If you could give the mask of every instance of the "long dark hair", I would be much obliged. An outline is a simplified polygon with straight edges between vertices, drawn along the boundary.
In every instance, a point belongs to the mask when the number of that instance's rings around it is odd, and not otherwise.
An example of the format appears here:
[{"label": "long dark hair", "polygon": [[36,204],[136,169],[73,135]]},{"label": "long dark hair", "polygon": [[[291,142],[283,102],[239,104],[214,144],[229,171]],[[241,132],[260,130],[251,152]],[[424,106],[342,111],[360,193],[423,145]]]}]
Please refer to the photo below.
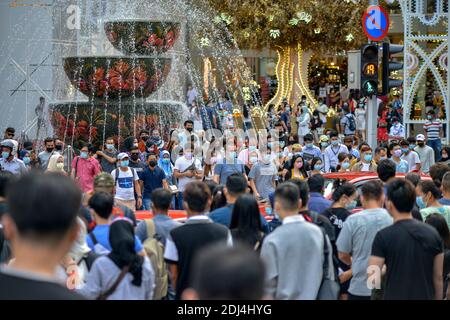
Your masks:
[{"label": "long dark hair", "polygon": [[302,174],[305,179],[309,177],[308,176],[306,169],[307,163],[303,158],[301,155],[296,155],[292,158],[290,168],[291,172],[295,167],[295,163],[298,158],[301,158],[303,163],[302,168],[299,169],[299,170]]},{"label": "long dark hair", "polygon": [[349,197],[353,195],[357,190],[353,184],[349,183],[345,180],[337,179],[334,184],[335,191],[333,192],[332,196],[332,200],[335,202],[339,201],[340,198],[345,195]]},{"label": "long dark hair", "polygon": [[434,227],[438,232],[444,244],[447,249],[450,249],[450,233],[449,228],[445,219],[442,215],[436,213],[429,215],[424,222]]},{"label": "long dark hair", "polygon": [[230,226],[230,228],[238,241],[254,246],[257,241],[261,240],[262,236],[261,235],[263,231],[258,204],[256,200],[252,195],[245,194],[238,197],[234,205]]},{"label": "long dark hair", "polygon": [[212,194],[212,201],[210,209],[211,212],[215,210],[223,207],[226,206],[227,202],[226,198],[224,194],[224,187],[223,185],[220,185],[216,186]]}]

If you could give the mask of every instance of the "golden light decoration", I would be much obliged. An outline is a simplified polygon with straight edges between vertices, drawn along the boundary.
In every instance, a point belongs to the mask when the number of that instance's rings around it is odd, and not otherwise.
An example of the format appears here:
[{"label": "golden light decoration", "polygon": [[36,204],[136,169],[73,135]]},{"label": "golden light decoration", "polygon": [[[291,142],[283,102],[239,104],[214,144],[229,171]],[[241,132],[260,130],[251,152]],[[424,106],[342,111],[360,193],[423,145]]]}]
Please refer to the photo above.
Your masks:
[{"label": "golden light decoration", "polygon": [[268,19],[269,19],[270,22],[273,22],[274,18],[274,15],[269,15]]},{"label": "golden light decoration", "polygon": [[250,37],[250,33],[248,32],[244,32],[243,34],[244,38],[249,38]]},{"label": "golden light decoration", "polygon": [[315,34],[320,34],[321,33],[321,29],[319,28],[315,28],[314,31]]},{"label": "golden light decoration", "polygon": [[346,36],[346,41],[349,42],[353,41],[354,39],[353,33],[352,35],[351,33]]}]

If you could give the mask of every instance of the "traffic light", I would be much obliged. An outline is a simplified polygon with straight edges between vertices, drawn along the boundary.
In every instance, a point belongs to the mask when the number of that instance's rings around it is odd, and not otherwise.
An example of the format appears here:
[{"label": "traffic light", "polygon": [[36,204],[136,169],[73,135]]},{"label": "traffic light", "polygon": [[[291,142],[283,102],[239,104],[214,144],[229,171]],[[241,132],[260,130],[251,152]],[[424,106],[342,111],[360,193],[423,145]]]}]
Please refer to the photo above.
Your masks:
[{"label": "traffic light", "polygon": [[398,53],[403,52],[405,46],[401,45],[394,45],[387,43],[383,43],[382,71],[382,95],[387,95],[391,88],[401,87],[403,83],[403,80],[399,80],[390,78],[391,71],[399,70],[403,68],[403,64],[395,61],[391,61],[391,55]]},{"label": "traffic light", "polygon": [[365,97],[369,97],[377,94],[378,90],[378,48],[377,44],[364,44],[361,49],[361,89],[362,93]]}]

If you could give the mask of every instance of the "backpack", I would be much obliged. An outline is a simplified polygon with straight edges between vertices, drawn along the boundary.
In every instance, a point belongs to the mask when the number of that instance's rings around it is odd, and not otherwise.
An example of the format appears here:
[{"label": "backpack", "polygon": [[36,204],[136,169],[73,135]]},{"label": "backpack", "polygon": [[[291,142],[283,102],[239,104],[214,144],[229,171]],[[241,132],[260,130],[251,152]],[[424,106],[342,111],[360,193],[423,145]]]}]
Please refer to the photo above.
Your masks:
[{"label": "backpack", "polygon": [[84,260],[88,271],[90,271],[93,264],[96,259],[102,255],[100,255],[91,250],[85,255],[82,258],[78,263],[79,266]]},{"label": "backpack", "polygon": [[[120,171],[120,170],[118,167],[115,171],[115,186],[117,186],[117,182],[119,177]],[[134,168],[130,167],[128,168],[130,168],[132,173],[133,179],[133,181],[136,176],[136,172]]]},{"label": "backpack", "polygon": [[153,297],[153,300],[160,300],[167,296],[168,290],[168,275],[167,268],[166,264],[164,260],[164,247],[162,243],[158,240],[155,227],[155,224],[153,220],[146,220],[147,232],[148,236],[143,245],[146,253],[152,264],[155,274],[155,285]]},{"label": "backpack", "polygon": [[351,131],[355,131],[356,129],[356,123],[355,119],[353,115],[349,116],[351,117],[346,116],[348,120],[348,129]]}]

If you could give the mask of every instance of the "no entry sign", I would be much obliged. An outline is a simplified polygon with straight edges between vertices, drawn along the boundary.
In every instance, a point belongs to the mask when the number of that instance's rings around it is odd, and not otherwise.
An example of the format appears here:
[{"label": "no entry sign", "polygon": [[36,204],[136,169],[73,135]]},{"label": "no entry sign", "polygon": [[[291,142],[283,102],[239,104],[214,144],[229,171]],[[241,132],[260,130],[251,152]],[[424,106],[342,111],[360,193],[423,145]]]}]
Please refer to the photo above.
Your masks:
[{"label": "no entry sign", "polygon": [[369,6],[364,13],[362,20],[362,24],[363,30],[367,37],[373,41],[380,41],[388,34],[389,26],[389,16],[383,8],[379,6]]}]

